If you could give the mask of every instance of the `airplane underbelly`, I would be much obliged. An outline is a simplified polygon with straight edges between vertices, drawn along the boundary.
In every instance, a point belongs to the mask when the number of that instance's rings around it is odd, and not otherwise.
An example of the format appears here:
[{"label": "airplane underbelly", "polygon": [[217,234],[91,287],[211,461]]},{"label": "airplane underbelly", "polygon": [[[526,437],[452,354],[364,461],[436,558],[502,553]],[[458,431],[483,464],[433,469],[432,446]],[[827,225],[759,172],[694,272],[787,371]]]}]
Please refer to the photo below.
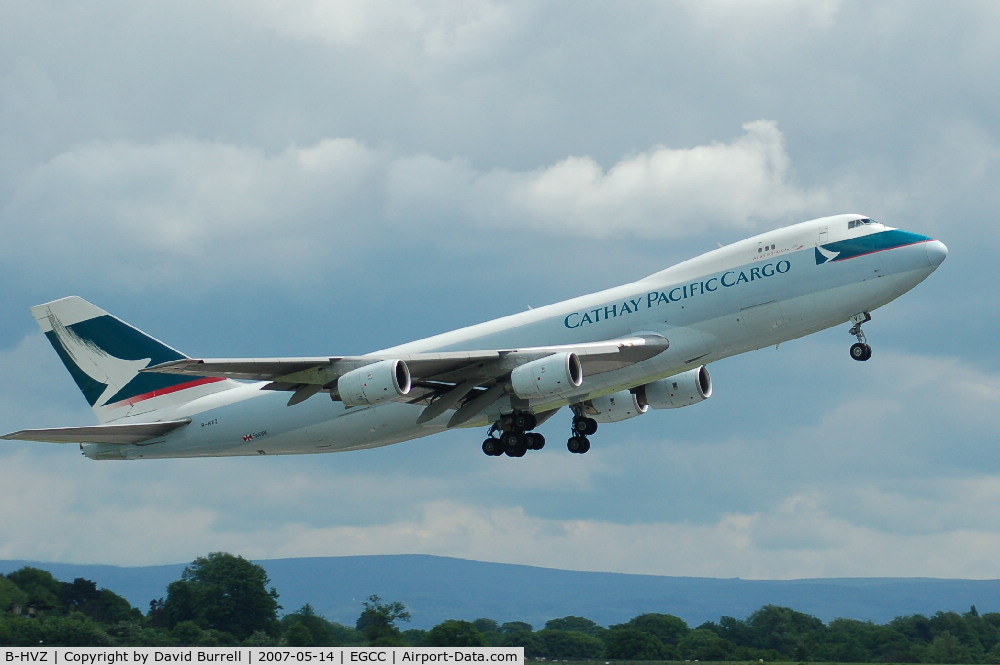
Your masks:
[{"label": "airplane underbelly", "polygon": [[771,337],[781,337],[782,329],[787,322],[780,303],[775,300],[750,306],[741,309],[739,319],[746,336],[763,341],[766,345]]}]

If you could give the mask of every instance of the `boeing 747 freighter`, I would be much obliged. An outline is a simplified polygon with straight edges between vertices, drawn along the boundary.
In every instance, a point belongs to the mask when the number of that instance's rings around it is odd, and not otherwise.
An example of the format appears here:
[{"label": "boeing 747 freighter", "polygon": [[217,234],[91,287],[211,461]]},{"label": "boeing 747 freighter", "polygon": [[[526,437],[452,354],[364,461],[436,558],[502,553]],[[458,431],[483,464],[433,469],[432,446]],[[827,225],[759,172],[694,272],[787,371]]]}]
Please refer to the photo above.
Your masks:
[{"label": "boeing 747 freighter", "polygon": [[334,356],[249,359],[192,359],[77,296],[34,306],[31,311],[96,414],[100,425],[18,431],[2,438],[80,444],[84,455],[96,460],[323,453],[391,445],[453,428],[488,427],[482,450],[486,455],[520,457],[545,445],[545,437],[534,430],[566,406],[570,413],[567,449],[586,454],[599,424],[621,421],[657,409],[679,408],[709,399],[714,388],[706,365],[730,356],[792,340],[840,324],[850,325],[852,359],[865,362],[873,355],[862,328],[874,310],[898,298],[928,277],[946,259],[947,246],[931,237],[885,226],[859,214],[844,214],[796,224],[725,246],[628,284],[360,356]]}]

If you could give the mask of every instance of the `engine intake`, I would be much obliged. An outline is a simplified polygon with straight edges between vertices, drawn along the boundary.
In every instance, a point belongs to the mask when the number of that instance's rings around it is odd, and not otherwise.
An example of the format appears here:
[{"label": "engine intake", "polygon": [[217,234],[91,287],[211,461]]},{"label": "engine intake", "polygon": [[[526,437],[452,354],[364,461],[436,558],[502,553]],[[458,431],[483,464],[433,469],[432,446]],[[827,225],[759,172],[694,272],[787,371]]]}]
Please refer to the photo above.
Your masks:
[{"label": "engine intake", "polygon": [[708,399],[712,394],[712,383],[710,374],[704,365],[686,372],[641,386],[636,391],[636,396],[640,404],[656,409],[678,408],[691,405]]},{"label": "engine intake", "polygon": [[550,397],[565,394],[581,386],[583,381],[582,365],[577,355],[571,352],[563,352],[554,354],[519,366],[511,372],[511,384],[513,392],[519,397],[525,399]]},{"label": "engine intake", "polygon": [[409,393],[411,386],[410,373],[406,364],[400,360],[383,360],[353,370],[341,376],[337,382],[337,388],[341,399],[346,406],[366,406],[392,400]]}]

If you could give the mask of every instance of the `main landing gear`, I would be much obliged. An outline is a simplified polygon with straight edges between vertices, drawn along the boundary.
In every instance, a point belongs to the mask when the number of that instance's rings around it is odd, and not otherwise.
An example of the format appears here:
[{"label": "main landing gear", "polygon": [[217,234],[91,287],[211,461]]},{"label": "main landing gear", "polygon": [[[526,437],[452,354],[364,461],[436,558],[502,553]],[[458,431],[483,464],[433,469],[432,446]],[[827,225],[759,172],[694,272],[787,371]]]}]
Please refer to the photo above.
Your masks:
[{"label": "main landing gear", "polygon": [[583,454],[589,451],[591,446],[588,436],[593,435],[598,430],[598,422],[592,418],[584,416],[581,412],[577,412],[572,421],[571,430],[573,435],[568,439],[567,448],[571,453],[579,454]]},{"label": "main landing gear", "polygon": [[483,441],[482,450],[487,456],[499,456],[505,454],[510,457],[523,457],[530,450],[541,450],[545,444],[545,439],[541,434],[530,432],[537,426],[537,420],[532,413],[515,412],[504,417],[490,427],[487,438]]},{"label": "main landing gear", "polygon": [[849,332],[856,337],[858,341],[850,347],[850,354],[853,359],[859,361],[866,361],[870,359],[872,355],[872,350],[866,339],[865,335],[862,329],[862,325],[872,319],[871,315],[867,312],[862,312],[852,317],[851,320],[854,324]]},{"label": "main landing gear", "polygon": [[[537,420],[534,415],[529,413],[516,412],[504,417],[490,427],[487,438],[483,441],[482,450],[487,456],[497,456],[522,457],[530,450],[541,450],[545,444],[545,438],[540,434],[531,431],[537,426]],[[571,424],[572,436],[568,439],[567,448],[572,453],[581,454],[589,452],[591,445],[588,437],[596,433],[598,426],[597,421],[584,415],[582,411],[574,407],[575,414]]]}]

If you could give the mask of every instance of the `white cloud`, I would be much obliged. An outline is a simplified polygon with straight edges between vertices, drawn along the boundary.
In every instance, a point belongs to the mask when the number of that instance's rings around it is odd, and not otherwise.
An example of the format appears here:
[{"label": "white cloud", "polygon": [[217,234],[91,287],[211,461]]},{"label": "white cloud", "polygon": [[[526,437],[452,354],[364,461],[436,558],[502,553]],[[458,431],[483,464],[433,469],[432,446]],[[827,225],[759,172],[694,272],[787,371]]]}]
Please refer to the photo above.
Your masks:
[{"label": "white cloud", "polygon": [[306,0],[298,3],[247,2],[230,3],[231,10],[246,16],[256,24],[299,39],[315,39],[332,45],[370,48],[375,44],[384,44],[401,39],[414,41],[425,54],[442,53],[464,55],[470,50],[484,47],[483,43],[496,28],[506,23],[505,17],[510,10],[506,4],[479,0],[458,5],[446,1],[418,2],[397,2],[348,0],[344,2],[328,3],[321,0]]},{"label": "white cloud", "polygon": [[591,158],[570,158],[527,177],[507,194],[513,209],[523,208],[525,222],[563,233],[583,233],[598,239],[617,236],[668,239],[695,235],[713,227],[751,229],[762,219],[773,221],[827,208],[826,196],[820,191],[799,190],[791,180],[791,167],[780,130],[774,122],[758,121],[744,124],[744,134],[731,143],[717,143],[681,150],[660,145],[642,154],[625,157],[605,172]]},{"label": "white cloud", "polygon": [[366,219],[356,219],[359,198],[370,205],[374,197],[367,190],[379,159],[375,153],[353,141],[331,139],[303,149],[292,147],[274,156],[254,148],[175,138],[150,144],[96,142],[79,146],[33,169],[3,215],[17,242],[7,245],[5,253],[10,260],[30,259],[24,270],[30,274],[37,263],[16,248],[31,245],[47,256],[44,274],[65,282],[65,273],[102,274],[105,282],[145,290],[155,285],[233,283],[248,268],[267,276],[295,280],[324,261],[336,262],[351,256],[358,237],[365,236]]},{"label": "white cloud", "polygon": [[[751,229],[762,219],[798,218],[827,207],[825,194],[796,187],[780,130],[770,121],[747,123],[744,134],[732,142],[677,149],[660,146],[622,159],[605,172],[591,157],[570,158],[536,171],[477,170],[461,160],[445,160],[427,155],[398,155],[348,139],[330,139],[271,155],[250,147],[175,137],[144,145],[126,141],[88,143],[64,152],[32,170],[2,214],[16,241],[6,246],[5,257],[14,263],[29,258],[15,248],[34,245],[47,255],[46,271],[82,271],[101,266],[106,284],[126,284],[137,290],[181,284],[220,285],[243,280],[242,267],[252,266],[259,279],[295,282],[324,271],[344,271],[357,267],[366,250],[392,240],[399,245],[407,239],[439,240],[445,249],[462,240],[449,230],[470,223],[475,236],[502,230],[596,238],[685,238],[714,227]],[[31,274],[33,260],[23,266]]]}]

